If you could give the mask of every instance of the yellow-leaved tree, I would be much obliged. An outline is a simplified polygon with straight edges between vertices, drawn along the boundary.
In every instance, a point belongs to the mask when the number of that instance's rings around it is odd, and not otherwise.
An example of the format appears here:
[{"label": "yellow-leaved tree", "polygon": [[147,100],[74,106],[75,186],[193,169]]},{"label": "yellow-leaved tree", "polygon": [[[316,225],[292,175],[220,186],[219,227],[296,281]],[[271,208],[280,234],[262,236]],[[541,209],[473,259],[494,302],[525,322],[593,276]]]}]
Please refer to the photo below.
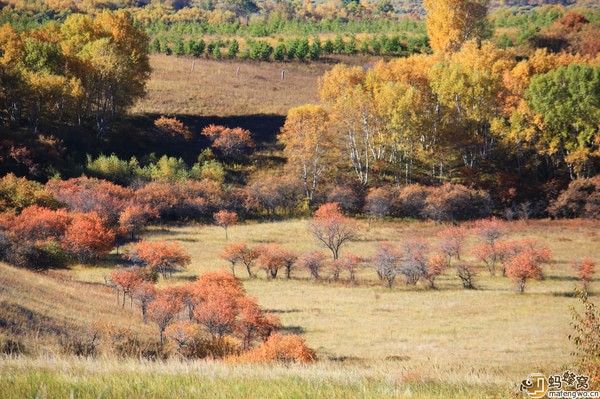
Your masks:
[{"label": "yellow-leaved tree", "polygon": [[444,53],[456,51],[467,41],[471,39],[482,39],[489,35],[489,27],[486,20],[489,0],[425,0],[423,2],[427,15],[426,19],[428,36],[429,34],[430,45],[434,52]]},{"label": "yellow-leaved tree", "polygon": [[289,170],[301,179],[307,200],[312,201],[324,177],[333,171],[337,162],[337,152],[335,142],[335,137],[330,126],[330,119],[328,113],[320,105],[307,104],[289,110],[284,126],[278,137],[285,147],[284,152],[288,162],[287,166]]}]

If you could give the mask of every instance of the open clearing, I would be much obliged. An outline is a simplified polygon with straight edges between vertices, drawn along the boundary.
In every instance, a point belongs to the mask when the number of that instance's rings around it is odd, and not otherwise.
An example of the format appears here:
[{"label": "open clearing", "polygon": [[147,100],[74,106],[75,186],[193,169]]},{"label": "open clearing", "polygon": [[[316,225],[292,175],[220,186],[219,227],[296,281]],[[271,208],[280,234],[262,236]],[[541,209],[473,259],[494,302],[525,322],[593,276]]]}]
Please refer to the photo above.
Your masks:
[{"label": "open clearing", "polygon": [[[517,294],[511,281],[501,276],[491,277],[482,268],[475,291],[463,290],[452,269],[447,271],[438,282],[439,290],[428,290],[423,287],[407,288],[400,283],[392,290],[382,287],[372,269],[364,269],[360,275],[361,282],[358,287],[342,283],[312,282],[304,271],[295,271],[296,279],[268,281],[260,271],[258,279],[247,279],[242,269],[237,270],[248,291],[259,299],[260,304],[278,315],[288,331],[302,334],[323,359],[364,366],[384,361],[393,369],[410,370],[420,377],[436,379],[447,373],[465,381],[475,377],[483,382],[513,382],[534,370],[550,372],[568,366],[570,361],[569,324],[571,315],[570,307],[577,303],[571,296],[577,281],[570,265],[573,260],[586,256],[600,259],[598,223],[534,221],[528,223],[516,222],[511,225],[510,237],[535,237],[553,250],[553,263],[545,268],[545,280],[530,283],[524,296]],[[223,230],[212,226],[190,226],[177,228],[154,229],[146,238],[177,240],[192,254],[192,264],[187,271],[160,283],[171,284],[190,279],[208,270],[229,269],[225,261],[219,259],[219,253],[226,243]],[[246,241],[252,244],[275,242],[300,251],[318,248],[307,230],[307,221],[297,221],[239,225],[230,230],[230,241]],[[387,241],[399,244],[408,237],[434,237],[441,226],[433,223],[399,222],[377,222],[370,227],[363,221],[360,240],[350,244],[346,250],[366,255],[374,251],[377,241]],[[78,280],[101,282],[109,269],[80,267],[72,271]],[[599,284],[596,280],[590,288],[596,291]],[[429,242],[435,246],[435,237]]]}]

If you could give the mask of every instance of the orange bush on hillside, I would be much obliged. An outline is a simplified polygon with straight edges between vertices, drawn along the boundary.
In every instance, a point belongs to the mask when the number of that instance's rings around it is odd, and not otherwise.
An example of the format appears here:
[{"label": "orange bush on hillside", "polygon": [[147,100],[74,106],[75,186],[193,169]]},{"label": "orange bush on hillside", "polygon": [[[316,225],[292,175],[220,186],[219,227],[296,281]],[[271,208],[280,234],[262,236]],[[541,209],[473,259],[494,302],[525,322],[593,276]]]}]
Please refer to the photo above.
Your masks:
[{"label": "orange bush on hillside", "polygon": [[316,355],[314,351],[307,346],[302,338],[296,335],[290,335],[272,334],[264,343],[257,347],[241,354],[227,359],[231,362],[248,363],[269,363],[273,362],[292,363],[313,363],[316,359]]}]

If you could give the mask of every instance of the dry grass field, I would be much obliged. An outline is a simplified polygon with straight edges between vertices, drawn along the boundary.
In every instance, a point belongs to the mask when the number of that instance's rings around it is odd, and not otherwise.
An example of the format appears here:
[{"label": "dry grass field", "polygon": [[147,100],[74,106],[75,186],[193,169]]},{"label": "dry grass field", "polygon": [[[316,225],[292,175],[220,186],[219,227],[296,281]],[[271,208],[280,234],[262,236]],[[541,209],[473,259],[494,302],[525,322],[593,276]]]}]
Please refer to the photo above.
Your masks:
[{"label": "dry grass field", "polygon": [[[476,290],[463,290],[452,269],[443,274],[436,290],[399,285],[390,290],[381,286],[372,268],[361,271],[359,285],[353,286],[344,282],[313,282],[301,269],[295,272],[294,279],[269,281],[260,273],[258,279],[249,279],[239,270],[247,290],[258,299],[261,305],[281,318],[285,330],[301,334],[318,353],[321,362],[297,372],[288,370],[285,378],[310,386],[315,378],[331,378],[332,387],[354,373],[359,376],[357,384],[375,384],[359,389],[387,394],[364,397],[401,397],[407,387],[425,392],[424,397],[460,397],[461,389],[466,389],[466,397],[506,397],[499,392],[511,392],[522,378],[533,371],[556,372],[571,366],[571,345],[568,340],[571,307],[578,304],[572,295],[576,282],[570,263],[584,256],[600,259],[600,239],[598,222],[529,221],[511,223],[510,238],[535,237],[553,250],[553,262],[545,268],[545,280],[530,283],[525,294],[517,294],[511,281],[500,276],[491,277],[481,268]],[[42,275],[2,266],[0,297],[5,312],[13,306],[23,306],[37,315],[53,319],[51,325],[83,326],[95,318],[123,324],[145,335],[154,334],[152,327],[141,324],[138,309],[117,308],[115,294],[101,285],[111,266],[99,265],[95,267],[79,266]],[[161,285],[178,284],[210,270],[229,269],[218,254],[226,243],[223,230],[213,226],[187,226],[183,227],[153,227],[146,238],[177,240],[190,251],[193,261],[188,270],[169,279],[159,281]],[[230,241],[246,241],[252,244],[276,242],[299,251],[319,248],[308,232],[306,220],[243,224],[230,229]],[[352,243],[344,250],[366,255],[373,252],[379,240],[398,244],[410,237],[427,237],[434,248],[436,232],[443,227],[434,223],[405,221],[368,222],[360,221],[360,239]],[[183,365],[174,361],[171,366],[145,364],[143,373],[178,374],[169,368],[208,368],[213,373],[224,373],[229,377],[248,372],[202,362]],[[38,352],[31,370],[49,370],[48,362],[64,362],[64,369],[83,373],[101,385],[103,376],[94,374],[77,360],[48,360],[48,351]],[[281,370],[277,367],[273,369],[251,369],[265,380],[279,379]],[[27,368],[18,361],[5,359],[2,366],[16,373],[14,378],[26,378],[15,369]],[[122,366],[100,362],[97,366],[107,372]],[[342,391],[335,397],[355,397],[354,391]],[[600,283],[597,278],[591,285],[591,293],[599,291]],[[305,386],[301,392],[311,392]]]},{"label": "dry grass field", "polygon": [[[160,55],[152,55],[151,62],[153,72],[147,87],[148,94],[133,107],[132,114],[161,114],[209,116],[285,115],[289,108],[302,104],[317,101],[317,82],[319,77],[333,65],[322,63],[294,63],[219,61]],[[282,71],[285,71],[285,80],[281,79]]]}]

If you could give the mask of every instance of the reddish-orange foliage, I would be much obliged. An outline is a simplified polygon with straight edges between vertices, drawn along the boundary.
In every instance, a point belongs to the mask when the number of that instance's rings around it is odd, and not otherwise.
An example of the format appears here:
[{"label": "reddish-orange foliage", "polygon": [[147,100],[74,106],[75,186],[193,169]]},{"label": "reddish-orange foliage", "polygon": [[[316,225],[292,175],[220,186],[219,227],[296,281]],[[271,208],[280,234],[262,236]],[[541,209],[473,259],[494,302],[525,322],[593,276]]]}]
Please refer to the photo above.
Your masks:
[{"label": "reddish-orange foliage", "polygon": [[427,264],[427,271],[424,277],[429,283],[431,288],[435,288],[435,279],[447,269],[449,265],[447,257],[446,258],[447,254],[434,254],[428,259]]},{"label": "reddish-orange foliage", "polygon": [[314,351],[307,346],[302,338],[296,335],[290,335],[272,334],[263,344],[240,355],[230,359],[229,361],[247,363],[266,363],[275,362],[298,363],[310,363],[316,361],[316,355]]},{"label": "reddish-orange foliage", "polygon": [[356,232],[357,226],[353,221],[342,214],[338,203],[327,203],[320,206],[315,213],[311,222],[310,228],[315,238],[331,251],[334,260],[338,258],[341,247],[346,243],[356,237]]},{"label": "reddish-orange foliage", "polygon": [[235,328],[236,332],[242,341],[243,348],[248,349],[255,340],[265,341],[280,325],[279,320],[274,316],[263,313],[256,301],[253,298],[245,297],[238,301],[239,315]]},{"label": "reddish-orange foliage", "polygon": [[234,262],[232,261],[236,260],[244,265],[246,269],[247,273],[249,277],[255,277],[254,273],[252,272],[252,268],[255,262],[260,255],[258,250],[254,248],[250,248],[246,243],[238,243],[227,246],[222,254],[222,257],[232,263],[232,272],[233,270]]},{"label": "reddish-orange foliage", "polygon": [[129,236],[133,239],[142,231],[147,222],[151,219],[158,217],[158,213],[145,206],[135,205],[128,205],[119,216],[119,230],[121,235],[125,236]]},{"label": "reddish-orange foliage", "polygon": [[228,228],[233,225],[237,224],[238,217],[236,212],[229,211],[225,210],[220,210],[213,215],[216,225],[223,227],[225,231],[226,239],[228,239]]},{"label": "reddish-orange foliage", "polygon": [[350,282],[355,283],[356,281],[356,273],[361,264],[364,262],[364,259],[357,255],[353,254],[347,254],[342,256],[336,260],[332,262],[333,274],[334,281],[339,278],[339,273],[346,271],[348,272]]},{"label": "reddish-orange foliage", "polygon": [[243,252],[248,246],[244,243],[232,243],[228,245],[221,251],[220,256],[223,260],[225,260],[231,264],[231,272],[234,277],[235,275],[235,265],[241,261],[241,256]]},{"label": "reddish-orange foliage", "polygon": [[215,338],[221,338],[226,334],[233,332],[239,311],[237,298],[231,295],[227,291],[217,288],[213,288],[206,292],[203,302],[194,309],[194,318]]},{"label": "reddish-orange foliage", "polygon": [[130,295],[133,299],[133,293],[136,288],[143,282],[143,277],[138,269],[131,269],[129,270],[116,270],[111,273],[110,278],[114,285],[118,288],[123,292],[123,296],[122,305],[124,308],[125,304],[126,295]]},{"label": "reddish-orange foliage", "polygon": [[136,263],[140,263],[154,271],[163,274],[163,276],[185,268],[191,261],[190,257],[179,243],[175,242],[161,241],[142,241],[133,246],[128,255],[129,259]]},{"label": "reddish-orange foliage", "polygon": [[96,212],[103,220],[106,225],[115,227],[118,223],[120,214],[129,204],[133,196],[133,190],[102,180],[83,177],[74,179],[64,180],[53,179],[49,181],[46,186],[56,199],[67,206],[68,210],[79,212]]},{"label": "reddish-orange foliage", "polygon": [[115,232],[106,227],[102,219],[94,212],[90,213],[77,213],[73,215],[72,221],[65,233],[62,241],[64,248],[80,260],[94,260],[107,253],[112,249],[115,239]]},{"label": "reddish-orange foliage", "polygon": [[188,140],[192,138],[192,133],[179,119],[162,116],[155,120],[154,124],[157,129],[164,134],[174,137],[179,137]]},{"label": "reddish-orange foliage", "polygon": [[240,281],[229,273],[218,271],[220,272],[211,272],[203,274],[199,279],[192,284],[194,295],[198,296],[201,301],[207,300],[211,293],[217,290],[225,291],[229,295],[237,298],[245,295],[245,291]]},{"label": "reddish-orange foliage", "polygon": [[31,241],[29,242],[43,241],[51,239],[60,240],[66,231],[71,219],[67,211],[62,209],[54,210],[33,205],[24,209],[21,213],[12,220],[9,228],[18,240]]},{"label": "reddish-orange foliage", "polygon": [[203,129],[202,134],[208,137],[212,142],[212,146],[221,152],[224,156],[232,158],[244,155],[255,147],[251,134],[248,130],[240,128],[229,128],[222,126],[214,125],[210,125]]},{"label": "reddish-orange foliage", "polygon": [[506,274],[517,283],[517,288],[520,293],[524,293],[527,279],[542,279],[542,271],[536,255],[530,251],[523,251],[510,259],[506,267]]},{"label": "reddish-orange foliage", "polygon": [[585,287],[590,283],[595,273],[596,265],[595,261],[591,257],[586,257],[581,260],[573,263],[573,267],[575,270],[579,279],[580,279]]},{"label": "reddish-orange foliage", "polygon": [[158,325],[161,345],[164,341],[164,332],[169,323],[173,320],[181,308],[181,302],[174,301],[173,298],[164,296],[159,294],[156,299],[149,303],[148,308],[148,318]]},{"label": "reddish-orange foliage", "polygon": [[267,244],[269,245],[264,245],[258,248],[259,255],[258,260],[261,268],[265,270],[267,278],[276,278],[279,270],[286,266],[288,258],[288,252],[286,251],[280,246],[276,244]]},{"label": "reddish-orange foliage", "polygon": [[146,208],[156,213],[163,219],[173,219],[196,218],[203,216],[215,208],[221,206],[223,192],[219,184],[210,180],[196,181],[189,180],[184,182],[152,182],[139,189],[135,193],[135,200],[137,204]]}]

